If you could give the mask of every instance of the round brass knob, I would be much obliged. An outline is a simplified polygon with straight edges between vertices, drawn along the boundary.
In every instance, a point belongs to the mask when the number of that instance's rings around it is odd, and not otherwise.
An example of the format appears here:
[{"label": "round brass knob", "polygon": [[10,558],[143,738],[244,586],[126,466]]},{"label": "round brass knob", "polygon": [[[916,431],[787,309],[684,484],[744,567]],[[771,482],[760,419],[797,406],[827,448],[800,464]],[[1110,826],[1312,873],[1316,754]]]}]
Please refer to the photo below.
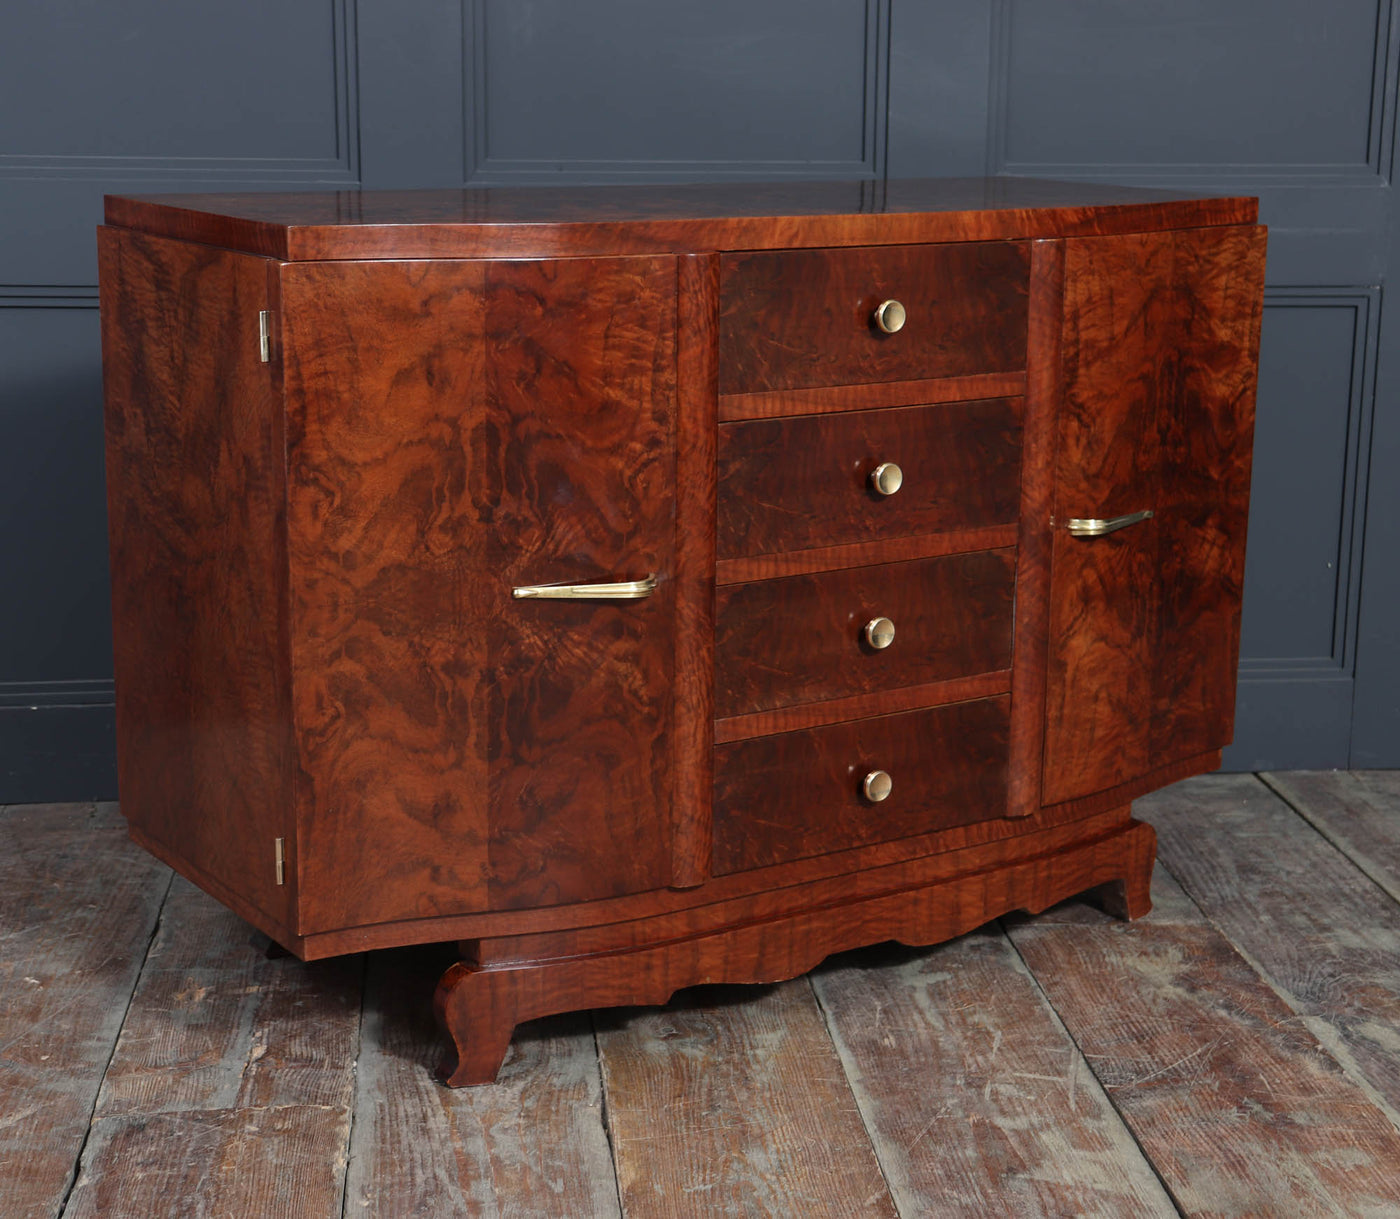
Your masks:
[{"label": "round brass knob", "polygon": [[878,329],[887,334],[893,334],[899,331],[905,325],[907,318],[907,312],[904,306],[899,301],[891,299],[883,302],[876,307],[873,315],[873,319]]},{"label": "round brass knob", "polygon": [[862,781],[862,792],[866,799],[872,803],[878,803],[884,801],[892,792],[892,780],[890,775],[882,770],[874,770],[865,775]]},{"label": "round brass knob", "polygon": [[873,619],[866,623],[863,629],[864,638],[871,647],[878,650],[883,650],[891,645],[895,637],[895,626],[891,620],[883,616]]},{"label": "round brass knob", "polygon": [[883,496],[890,496],[899,491],[902,485],[903,476],[901,467],[893,462],[883,462],[875,467],[871,472],[869,478],[870,484],[876,492]]}]

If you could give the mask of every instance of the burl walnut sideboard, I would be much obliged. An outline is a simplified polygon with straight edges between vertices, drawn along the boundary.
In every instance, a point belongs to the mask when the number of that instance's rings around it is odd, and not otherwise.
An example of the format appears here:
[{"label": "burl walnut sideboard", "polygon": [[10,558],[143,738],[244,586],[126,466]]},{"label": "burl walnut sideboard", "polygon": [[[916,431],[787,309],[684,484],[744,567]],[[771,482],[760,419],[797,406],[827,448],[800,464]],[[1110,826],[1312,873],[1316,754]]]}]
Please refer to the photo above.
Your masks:
[{"label": "burl walnut sideboard", "polygon": [[1232,728],[1265,237],[1254,201],[1013,180],[108,198],[100,245],[121,806],[136,840],[302,959],[426,941],[461,942],[435,1000],[453,1048],[442,1074],[451,1085],[492,1080],[518,1022],[570,1009],[661,1001],[690,984],[788,979],[836,951],[890,939],[921,946],[1093,889],[1126,918],[1147,911],[1155,835],[1129,808],[1146,791],[1217,765]]}]

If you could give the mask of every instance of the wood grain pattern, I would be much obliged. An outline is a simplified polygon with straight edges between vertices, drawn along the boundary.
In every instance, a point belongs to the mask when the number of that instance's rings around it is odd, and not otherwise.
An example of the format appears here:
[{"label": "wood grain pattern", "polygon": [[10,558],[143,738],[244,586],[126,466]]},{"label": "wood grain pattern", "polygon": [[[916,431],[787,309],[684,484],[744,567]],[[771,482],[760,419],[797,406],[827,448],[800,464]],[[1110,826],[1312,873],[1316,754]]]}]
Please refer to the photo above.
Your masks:
[{"label": "wood grain pattern", "polygon": [[761,996],[739,995],[728,988],[685,993],[663,1011],[599,1015],[598,1038],[621,1199],[625,1213],[655,1219],[704,1215],[896,1217],[897,1213],[811,990],[804,981],[776,986]]},{"label": "wood grain pattern", "polygon": [[671,820],[671,885],[681,887],[699,885],[708,877],[711,847],[714,627],[716,486],[716,389],[718,372],[714,325],[718,307],[719,267],[717,255],[678,258],[676,509],[675,734]]},{"label": "wood grain pattern", "polygon": [[1395,808],[1400,808],[1400,771],[1341,771],[1270,773],[1260,776],[1321,834],[1341,850],[1363,873],[1400,903],[1400,835],[1396,834]]},{"label": "wood grain pattern", "polygon": [[1046,854],[964,872],[927,887],[839,900],[815,909],[622,952],[514,964],[475,966],[470,960],[451,966],[442,977],[434,1000],[438,1018],[453,1043],[439,1072],[452,1087],[494,1080],[516,1024],[557,1011],[619,1003],[660,1005],[684,987],[713,982],[774,982],[805,973],[834,952],[891,938],[910,945],[936,943],[966,932],[1011,909],[1042,910],[1067,897],[1126,876],[1145,888],[1156,842],[1149,826],[1133,821],[1116,832]]},{"label": "wood grain pattern", "polygon": [[902,1215],[982,1218],[999,1213],[1022,1216],[1175,1217],[1177,1212],[1079,1051],[1003,933],[986,928],[926,952],[883,946],[849,954],[820,966],[811,977],[867,1127],[881,1150],[881,1167]]},{"label": "wood grain pattern", "polygon": [[[724,717],[1009,669],[1015,560],[1013,551],[994,551],[859,568],[720,587],[717,593],[715,619],[715,712]],[[895,640],[885,649],[875,650],[864,640],[863,627],[878,616],[888,617],[896,626]]]},{"label": "wood grain pattern", "polygon": [[720,395],[718,406],[718,418],[721,423],[753,419],[811,415],[1020,396],[1025,393],[1027,377],[1023,371],[1005,373],[980,374],[901,381],[865,383]]},{"label": "wood grain pattern", "polygon": [[1263,231],[1251,227],[1066,242],[1064,380],[1058,443],[1054,518],[1109,517],[1151,507],[1156,517],[1104,538],[1075,538],[1059,527],[1053,541],[1043,801],[1050,804],[1118,784],[1170,760],[1219,748],[1231,740],[1263,269]]},{"label": "wood grain pattern", "polygon": [[809,703],[716,720],[714,724],[714,743],[718,745],[749,738],[837,723],[873,715],[881,715],[1009,693],[1010,671],[994,672],[813,703]]},{"label": "wood grain pattern", "polygon": [[[719,875],[808,857],[1005,815],[1007,786],[1006,759],[1008,699],[1000,696],[736,742],[716,748],[715,775],[714,872]],[[861,796],[861,779],[877,768],[893,777],[893,793],[881,803],[873,804]]]},{"label": "wood grain pattern", "polygon": [[1032,244],[1029,310],[1028,377],[1025,405],[1015,600],[1014,655],[1009,754],[1009,816],[1027,816],[1040,807],[1045,725],[1045,673],[1047,649],[1057,423],[1060,404],[1064,247],[1059,241],[1037,241]]},{"label": "wood grain pattern", "polygon": [[1255,222],[1258,202],[1252,198],[1193,199],[1148,189],[1010,178],[896,180],[885,183],[839,181],[631,186],[418,191],[322,192],[106,197],[108,223],[279,258],[304,259],[550,256],[763,247],[771,245],[830,246],[985,240],[1124,232]]},{"label": "wood grain pattern", "polygon": [[[719,426],[717,554],[725,559],[870,541],[898,535],[931,534],[1015,523],[1019,507],[1021,455],[1021,400],[999,399],[727,424]],[[904,483],[894,495],[882,496],[870,484],[871,473],[884,461],[900,465]]]},{"label": "wood grain pattern", "polygon": [[282,534],[284,522],[282,407],[276,366],[259,363],[258,314],[270,306],[266,264],[260,259],[104,228],[99,234],[119,778],[125,814],[132,826],[227,886],[238,911],[273,935],[293,931],[293,886],[276,885],[274,838],[293,839],[290,716]]},{"label": "wood grain pattern", "polygon": [[353,957],[307,965],[290,958],[271,959],[250,947],[246,925],[191,885],[177,879],[169,895],[104,1080],[81,1170],[65,1214],[98,1217],[165,1214],[177,1198],[181,1213],[339,1216],[352,1115],[356,1055],[359,1039],[362,960]]},{"label": "wood grain pattern", "polygon": [[[1142,802],[1160,829],[1163,860],[1207,918],[1243,952],[1285,1002],[1358,1081],[1375,1089],[1395,1119],[1400,1111],[1400,907],[1358,877],[1354,864],[1251,775],[1212,775],[1179,784]],[[1392,822],[1386,836],[1393,848],[1400,838]]]},{"label": "wood grain pattern", "polygon": [[[719,338],[721,394],[845,384],[863,381],[895,381],[1015,371],[1025,368],[1026,298],[1029,252],[1025,243],[976,242],[939,245],[821,250],[763,250],[723,256]],[[908,310],[908,321],[897,334],[883,334],[871,321],[877,305],[893,297]]]},{"label": "wood grain pattern", "polygon": [[1018,528],[1012,524],[987,528],[959,530],[935,534],[882,538],[869,541],[783,553],[774,553],[747,558],[719,560],[716,564],[716,584],[725,585],[795,575],[866,566],[970,552],[1015,547]]},{"label": "wood grain pattern", "polygon": [[[674,263],[662,258],[560,263],[439,264],[328,264],[284,269],[290,426],[290,537],[296,721],[307,785],[303,815],[303,933],[371,921],[609,896],[666,883],[668,844],[652,830],[670,798],[674,509]],[[516,584],[640,578],[650,573],[660,577],[658,593],[642,603],[515,602],[509,592]]]},{"label": "wood grain pattern", "polygon": [[449,945],[372,956],[366,985],[364,1026],[356,1080],[356,1120],[349,1151],[345,1212],[370,1216],[449,1215],[589,1216],[605,1219],[619,1215],[614,1169],[604,1120],[598,1059],[588,1015],[548,1019],[520,1029],[496,1086],[451,1092],[438,1085],[424,1068],[440,1049],[428,1001],[438,976],[453,957]]},{"label": "wood grain pattern", "polygon": [[[1363,1088],[1354,1083],[1315,1035],[1182,894],[1159,893],[1159,913],[1130,925],[1110,924],[1076,906],[1045,919],[1010,926],[1011,938],[1183,1213],[1238,1218],[1266,1215],[1385,1215],[1400,1195],[1400,1134]],[[1171,889],[1170,876],[1160,874],[1157,887]],[[1246,849],[1259,858],[1256,839]]]},{"label": "wood grain pattern", "polygon": [[0,1215],[49,1216],[60,1214],[88,1130],[93,1107],[170,878],[169,870],[128,842],[114,805],[7,807],[0,816],[0,919],[5,945],[0,974],[5,996],[0,1018]]}]

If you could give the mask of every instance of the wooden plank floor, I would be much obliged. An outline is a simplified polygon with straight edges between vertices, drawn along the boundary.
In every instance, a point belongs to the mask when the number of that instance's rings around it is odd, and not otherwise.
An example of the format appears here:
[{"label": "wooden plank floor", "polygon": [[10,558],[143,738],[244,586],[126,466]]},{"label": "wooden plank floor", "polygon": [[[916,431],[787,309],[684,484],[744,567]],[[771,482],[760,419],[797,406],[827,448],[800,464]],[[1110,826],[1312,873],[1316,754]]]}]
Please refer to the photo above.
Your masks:
[{"label": "wooden plank floor", "polygon": [[697,987],[663,1009],[622,1009],[541,1020],[519,1029],[497,1085],[451,1092],[428,1077],[438,1048],[428,1000],[450,950],[435,946],[307,964],[258,952],[245,924],[127,842],[114,805],[21,806],[0,810],[0,1216],[242,1216],[277,1219],[359,1216],[797,1216],[1400,1216],[1400,772],[1212,776],[1180,784],[1137,804],[1161,836],[1152,915],[1124,925],[1076,900],[1036,917],[1013,916],[933,950],[884,945],[832,958],[810,977],[770,987]]}]

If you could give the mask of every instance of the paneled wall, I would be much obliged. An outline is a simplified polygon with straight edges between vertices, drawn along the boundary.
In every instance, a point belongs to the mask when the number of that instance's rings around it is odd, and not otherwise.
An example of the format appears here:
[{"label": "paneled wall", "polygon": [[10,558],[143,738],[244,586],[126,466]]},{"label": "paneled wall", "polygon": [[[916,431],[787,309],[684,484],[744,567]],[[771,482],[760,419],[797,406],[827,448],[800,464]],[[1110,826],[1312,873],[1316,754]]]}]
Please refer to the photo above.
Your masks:
[{"label": "paneled wall", "polygon": [[1397,227],[1391,202],[1398,39],[1392,0],[1143,0],[709,0],[245,0],[237,5],[136,0],[11,0],[0,50],[0,802],[114,793],[93,230],[103,193],[830,176],[880,182],[885,176],[1025,174],[1258,194],[1271,233],[1237,742],[1228,759],[1235,767],[1400,765],[1400,489],[1388,474],[1400,457],[1394,378],[1400,322],[1381,307]]}]

